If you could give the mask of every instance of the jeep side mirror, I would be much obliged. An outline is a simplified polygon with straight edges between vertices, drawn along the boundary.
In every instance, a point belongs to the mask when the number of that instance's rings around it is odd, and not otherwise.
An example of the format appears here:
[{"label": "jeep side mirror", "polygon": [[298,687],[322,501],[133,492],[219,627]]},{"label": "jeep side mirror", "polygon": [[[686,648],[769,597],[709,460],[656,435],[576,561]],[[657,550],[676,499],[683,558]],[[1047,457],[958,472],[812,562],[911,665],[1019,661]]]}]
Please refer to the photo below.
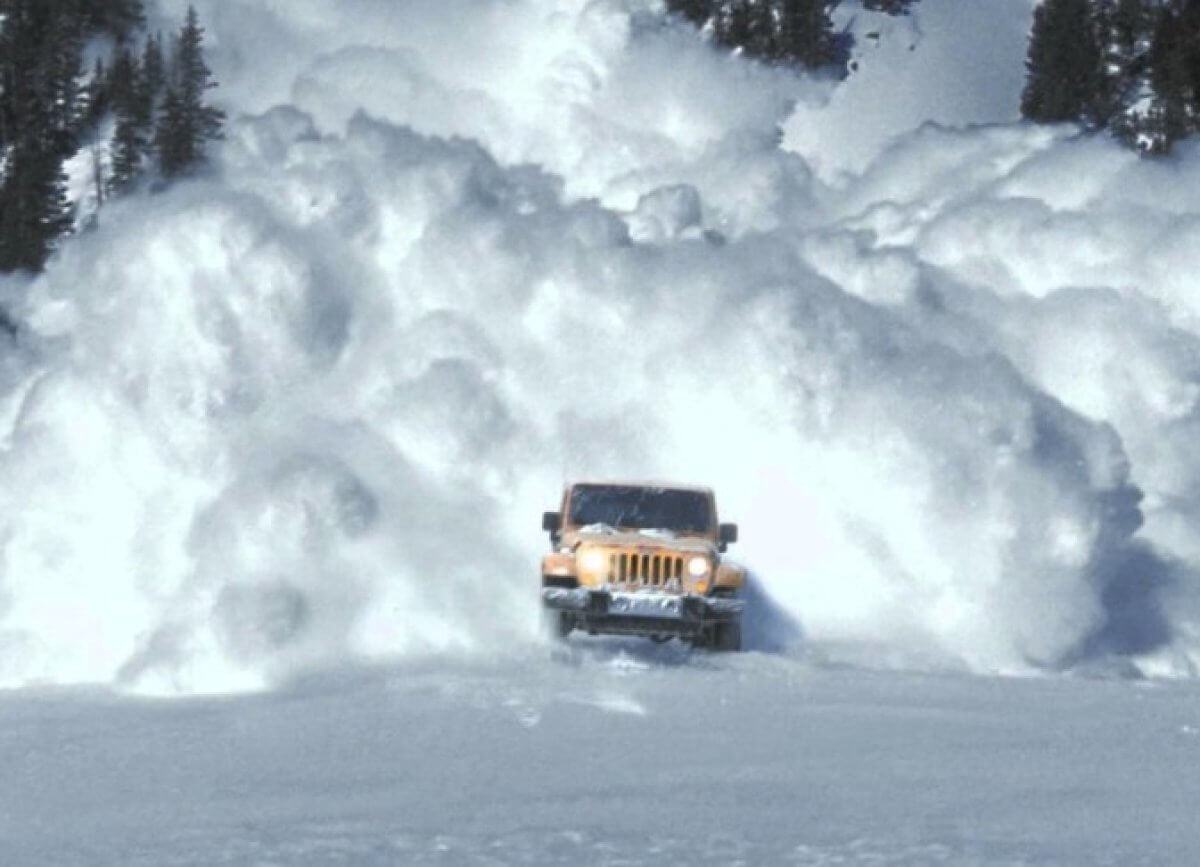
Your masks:
[{"label": "jeep side mirror", "polygon": [[557,534],[561,528],[561,514],[557,512],[544,512],[542,522],[542,529],[551,534]]},{"label": "jeep side mirror", "polygon": [[721,551],[724,551],[727,545],[738,541],[738,526],[734,523],[724,523],[719,525],[719,539]]}]

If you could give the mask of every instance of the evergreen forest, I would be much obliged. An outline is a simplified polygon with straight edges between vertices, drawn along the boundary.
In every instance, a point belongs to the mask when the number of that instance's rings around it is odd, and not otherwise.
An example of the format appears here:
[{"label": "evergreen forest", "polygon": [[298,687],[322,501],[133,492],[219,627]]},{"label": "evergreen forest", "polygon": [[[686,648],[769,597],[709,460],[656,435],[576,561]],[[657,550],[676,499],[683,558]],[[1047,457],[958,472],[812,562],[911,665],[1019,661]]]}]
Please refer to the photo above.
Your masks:
[{"label": "evergreen forest", "polygon": [[206,143],[221,136],[224,114],[206,102],[206,92],[216,85],[203,57],[203,31],[194,8],[190,7],[178,31],[167,37],[147,32],[143,0],[0,0],[0,272],[39,270],[64,236],[74,229],[77,219],[68,192],[67,162],[86,159],[96,205],[131,188],[143,178],[167,181],[195,170],[204,163]]},{"label": "evergreen forest", "polygon": [[1106,129],[1127,144],[1149,154],[1167,154],[1178,141],[1200,130],[1200,0],[1045,0],[1035,11],[1026,64],[1027,77],[1021,105],[1022,116],[1038,122],[1077,122],[1091,129]]},{"label": "evergreen forest", "polygon": [[666,0],[669,10],[708,32],[716,44],[765,62],[796,65],[811,69],[844,66],[849,46],[845,38],[835,31],[831,14],[838,0]]}]

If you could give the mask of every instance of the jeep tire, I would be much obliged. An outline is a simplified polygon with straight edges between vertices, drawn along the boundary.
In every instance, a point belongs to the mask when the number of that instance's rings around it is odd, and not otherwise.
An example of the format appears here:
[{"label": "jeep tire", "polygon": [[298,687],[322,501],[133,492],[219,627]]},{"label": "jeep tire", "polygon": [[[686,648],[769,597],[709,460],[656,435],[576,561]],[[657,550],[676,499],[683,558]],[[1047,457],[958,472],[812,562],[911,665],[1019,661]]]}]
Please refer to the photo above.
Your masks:
[{"label": "jeep tire", "polygon": [[574,621],[572,615],[567,612],[547,609],[543,609],[542,616],[542,626],[544,634],[554,641],[564,641],[574,628]]},{"label": "jeep tire", "polygon": [[712,631],[711,644],[712,649],[719,652],[739,652],[742,648],[742,641],[740,620],[731,620],[726,622],[719,623],[714,626]]}]

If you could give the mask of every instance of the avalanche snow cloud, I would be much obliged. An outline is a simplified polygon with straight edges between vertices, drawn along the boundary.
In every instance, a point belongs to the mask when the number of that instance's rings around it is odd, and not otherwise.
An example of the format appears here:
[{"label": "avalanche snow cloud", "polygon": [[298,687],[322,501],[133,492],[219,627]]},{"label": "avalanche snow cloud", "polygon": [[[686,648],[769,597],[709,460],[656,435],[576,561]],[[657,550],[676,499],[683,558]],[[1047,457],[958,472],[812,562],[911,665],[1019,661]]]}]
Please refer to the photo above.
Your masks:
[{"label": "avalanche snow cloud", "polygon": [[[862,86],[789,75],[715,52],[650,0],[206,0],[198,3],[230,125],[210,175],[115,202],[34,281],[8,277],[0,286],[21,332],[0,357],[0,684],[107,682],[150,692],[254,688],[310,665],[397,655],[493,653],[539,641],[533,587],[539,510],[552,507],[564,477],[666,477],[715,485],[726,518],[743,526],[739,555],[755,572],[759,647],[785,647],[799,623],[808,648],[880,664],[1017,672],[1120,659],[1155,674],[1188,674],[1200,657],[1196,588],[1200,413],[1200,153],[1144,162],[1100,139],[1012,122],[1016,91],[928,107],[942,125],[908,123],[912,111],[871,113]],[[888,61],[910,92],[938,98],[955,62],[1019,68],[1030,4],[978,4],[981,28],[954,0],[925,0],[914,24],[857,11],[854,28],[911,27],[914,49]],[[860,104],[873,153],[839,161],[848,100]],[[949,46],[983,34],[1010,51],[973,54]],[[161,23],[178,21],[182,4],[162,1]],[[781,147],[789,116],[807,127]]]}]

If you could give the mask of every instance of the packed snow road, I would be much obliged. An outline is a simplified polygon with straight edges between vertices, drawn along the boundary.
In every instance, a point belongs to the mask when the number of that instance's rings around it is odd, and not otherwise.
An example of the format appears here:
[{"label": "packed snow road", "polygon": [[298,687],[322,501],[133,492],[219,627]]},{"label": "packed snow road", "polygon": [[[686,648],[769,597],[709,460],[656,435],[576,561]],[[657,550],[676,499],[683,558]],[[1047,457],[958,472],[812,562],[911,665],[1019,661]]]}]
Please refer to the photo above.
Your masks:
[{"label": "packed snow road", "polygon": [[1200,851],[1195,809],[1200,800],[1200,687],[1195,684],[1056,678],[1017,679],[871,672],[764,654],[720,656],[634,642],[581,640],[561,649],[483,663],[445,661],[330,673],[256,696],[158,701],[76,690],[22,691],[0,696],[0,850],[5,867],[56,865],[597,864],[1195,864]]}]

